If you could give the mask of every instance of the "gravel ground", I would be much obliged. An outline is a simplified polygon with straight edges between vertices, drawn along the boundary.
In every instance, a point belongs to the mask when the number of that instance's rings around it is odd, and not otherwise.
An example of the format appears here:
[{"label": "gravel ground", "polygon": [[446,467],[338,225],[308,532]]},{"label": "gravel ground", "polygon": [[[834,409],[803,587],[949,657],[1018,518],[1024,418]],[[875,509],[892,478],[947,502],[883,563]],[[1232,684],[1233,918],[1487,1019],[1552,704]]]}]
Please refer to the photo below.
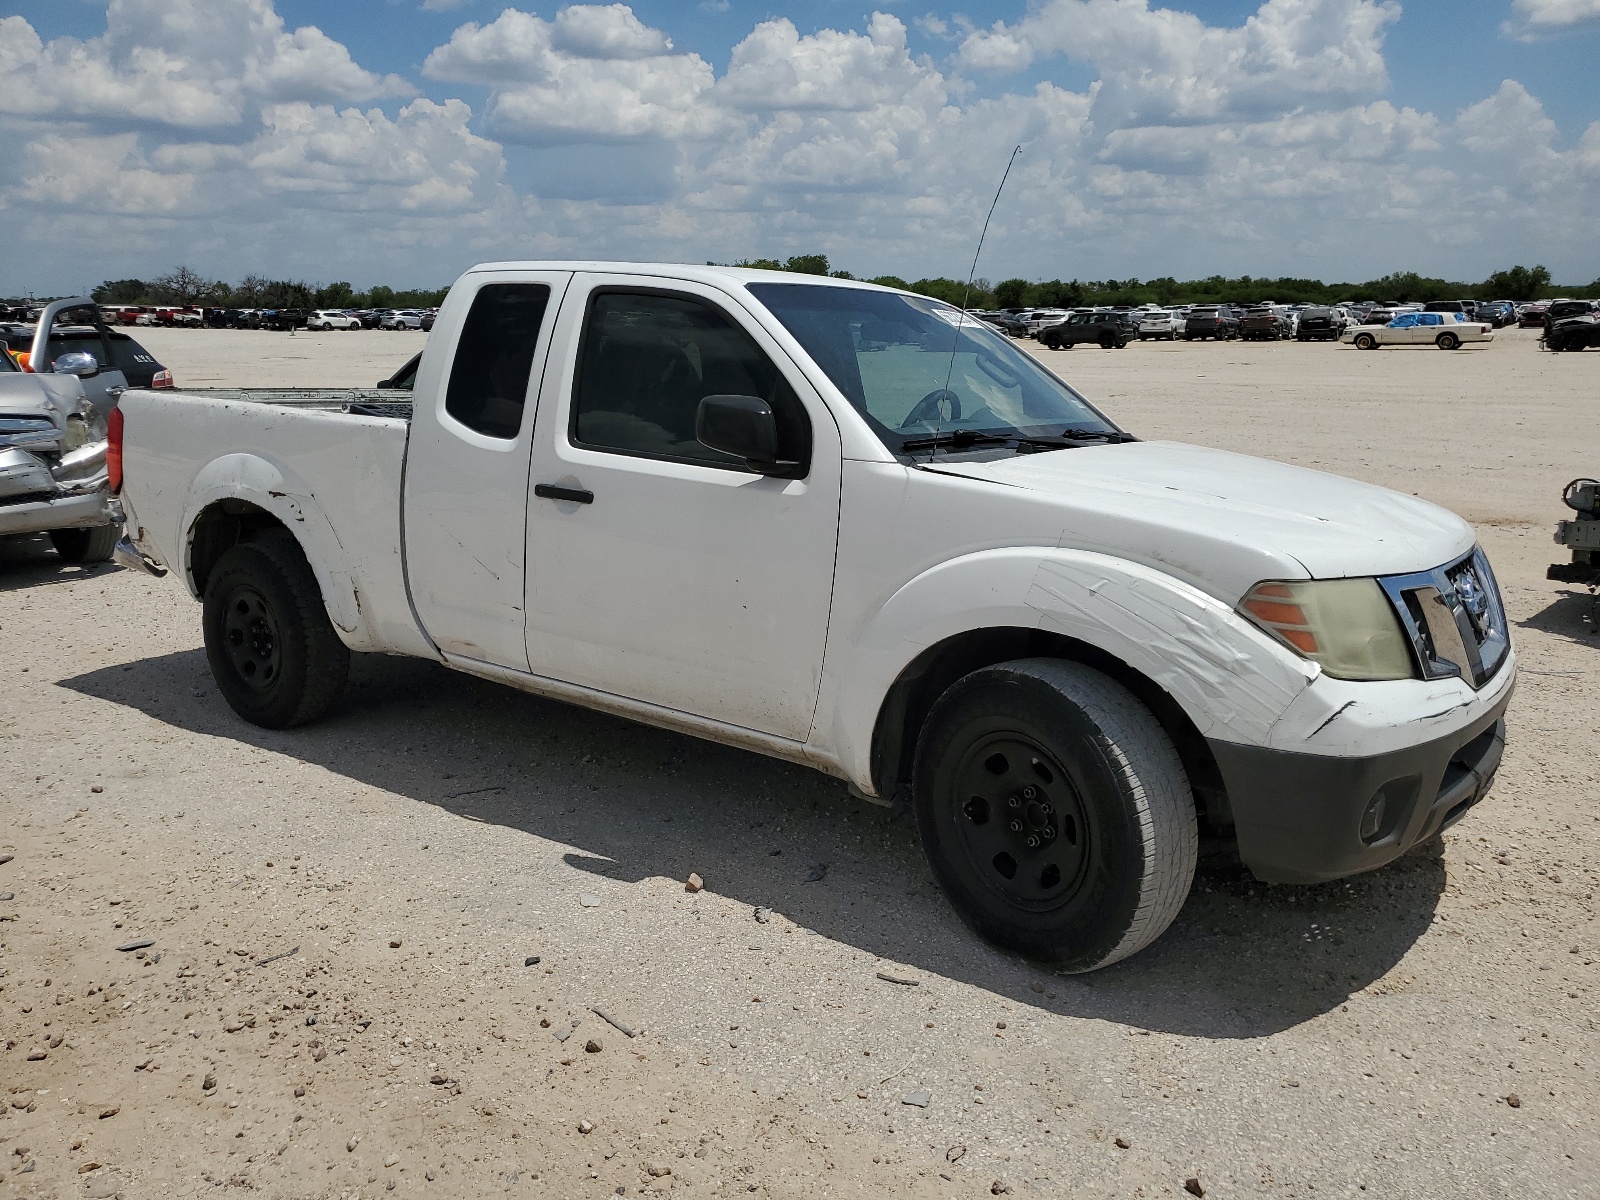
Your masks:
[{"label": "gravel ground", "polygon": [[[1208,1196],[1595,1196],[1600,956],[1595,637],[1589,597],[1543,579],[1562,483],[1600,468],[1592,406],[1600,355],[1541,355],[1531,336],[1508,331],[1485,350],[1363,352],[1320,344],[1148,344],[1041,355],[1134,432],[1241,449],[1381,482],[1447,504],[1475,522],[1500,576],[1524,668],[1497,790],[1429,853],[1352,880],[1311,888],[1261,886],[1221,859],[1206,862],[1173,929],[1141,956],[1089,977],[1058,978],[975,942],[936,893],[905,816],[853,801],[838,783],[794,767],[522,695],[421,662],[365,658],[334,717],[310,729],[274,734],[238,722],[208,681],[195,606],[172,580],[61,565],[39,539],[0,544],[0,854],[0,1019],[0,1196],[189,1196],[229,1183],[273,1196],[698,1194],[726,1196],[1181,1196],[1189,1179]],[[277,334],[155,330],[138,335],[185,383],[370,385],[422,344],[418,334]],[[633,1029],[631,1039],[591,1010],[596,1005]]]}]

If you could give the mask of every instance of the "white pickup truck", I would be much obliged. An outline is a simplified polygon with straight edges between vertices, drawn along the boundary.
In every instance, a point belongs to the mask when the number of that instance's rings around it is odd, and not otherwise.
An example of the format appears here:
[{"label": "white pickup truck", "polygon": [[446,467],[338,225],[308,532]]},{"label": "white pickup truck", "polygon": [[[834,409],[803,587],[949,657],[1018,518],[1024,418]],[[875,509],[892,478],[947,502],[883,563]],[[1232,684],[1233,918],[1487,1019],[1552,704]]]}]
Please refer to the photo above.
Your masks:
[{"label": "white pickup truck", "polygon": [[1107,965],[1154,941],[1180,910],[1193,878],[1200,829],[1234,837],[1243,860],[1262,880],[1312,883],[1378,867],[1448,826],[1486,794],[1500,760],[1515,658],[1494,578],[1465,521],[1431,504],[1377,487],[1224,451],[1133,438],[1007,338],[929,298],[843,280],[711,267],[543,261],[478,266],[454,284],[421,359],[411,392],[128,392],[112,428],[112,471],[126,514],[123,563],[177,574],[200,601],[209,664],[223,696],[246,721],[279,728],[319,718],[341,697],[351,651],[421,656],[488,679],[816,767],[873,799],[911,803],[932,868],[966,921],[995,943],[1075,971]]}]

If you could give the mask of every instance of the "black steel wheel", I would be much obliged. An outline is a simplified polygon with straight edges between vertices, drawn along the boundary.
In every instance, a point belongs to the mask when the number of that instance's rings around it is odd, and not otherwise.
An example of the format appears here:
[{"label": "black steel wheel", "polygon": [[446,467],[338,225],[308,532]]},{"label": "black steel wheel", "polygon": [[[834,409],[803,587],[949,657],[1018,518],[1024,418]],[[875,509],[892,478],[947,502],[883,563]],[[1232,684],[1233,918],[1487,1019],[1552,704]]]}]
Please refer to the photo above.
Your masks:
[{"label": "black steel wheel", "polygon": [[1174,919],[1189,891],[1197,854],[1197,823],[1188,782],[1175,748],[1152,714],[1120,684],[1080,663],[1032,658],[981,669],[959,680],[936,703],[919,737],[913,792],[921,840],[930,865],[961,917],[981,935],[1010,950],[1075,971],[1092,970],[1133,954],[1156,939]]},{"label": "black steel wheel", "polygon": [[276,612],[254,584],[240,580],[222,600],[223,637],[224,647],[234,673],[245,686],[258,694],[268,692],[282,670],[283,633],[279,626]]},{"label": "black steel wheel", "polygon": [[342,694],[349,668],[349,653],[330,623],[317,581],[297,542],[282,530],[229,549],[216,564],[206,584],[203,617],[206,652],[213,677],[231,708],[248,722],[268,728],[285,728],[309,722],[325,714]]},{"label": "black steel wheel", "polygon": [[1047,746],[1024,735],[1000,732],[973,740],[956,767],[955,792],[966,798],[954,823],[955,839],[971,871],[1012,904],[1029,910],[1049,907],[1072,895],[1082,882],[1091,861],[1088,827],[1081,800],[1066,771]]}]

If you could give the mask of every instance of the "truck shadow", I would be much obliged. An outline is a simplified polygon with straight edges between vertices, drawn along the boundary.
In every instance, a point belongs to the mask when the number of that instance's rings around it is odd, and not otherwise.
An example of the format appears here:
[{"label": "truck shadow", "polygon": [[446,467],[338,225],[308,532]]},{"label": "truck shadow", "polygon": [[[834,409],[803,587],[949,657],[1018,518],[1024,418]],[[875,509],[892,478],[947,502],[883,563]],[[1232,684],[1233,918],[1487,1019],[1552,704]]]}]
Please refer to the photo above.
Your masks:
[{"label": "truck shadow", "polygon": [[70,564],[62,561],[53,548],[47,534],[0,536],[0,592],[29,589],[54,584],[80,581],[88,576],[115,572],[122,569],[113,563]]},{"label": "truck shadow", "polygon": [[1312,888],[1268,887],[1224,859],[1203,862],[1193,893],[1174,925],[1155,945],[1130,960],[1089,976],[1059,977],[983,944],[962,925],[934,886],[907,815],[857,801],[838,782],[813,771],[510,690],[416,660],[357,655],[350,689],[335,714],[317,726],[285,732],[262,730],[236,719],[211,686],[202,650],[193,650],[92,671],[61,683],[75,692],[131,707],[178,728],[244,742],[471,819],[506,826],[579,851],[563,855],[571,868],[625,884],[698,872],[711,890],[743,903],[769,908],[808,929],[887,960],[972,985],[1046,1011],[1191,1036],[1245,1039],[1269,1035],[1328,1012],[1388,973],[1431,924],[1446,878],[1441,861],[1410,856],[1379,872]]}]

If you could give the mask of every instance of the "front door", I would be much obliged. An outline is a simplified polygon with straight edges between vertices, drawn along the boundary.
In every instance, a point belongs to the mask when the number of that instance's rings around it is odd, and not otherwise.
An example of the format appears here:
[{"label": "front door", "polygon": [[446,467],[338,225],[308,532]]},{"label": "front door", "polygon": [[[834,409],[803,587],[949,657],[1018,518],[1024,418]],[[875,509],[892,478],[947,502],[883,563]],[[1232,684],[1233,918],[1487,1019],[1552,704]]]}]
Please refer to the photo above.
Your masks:
[{"label": "front door", "polygon": [[[557,356],[538,415],[528,516],[528,660],[533,673],[800,742],[808,735],[820,680],[832,585],[840,496],[841,448],[833,417],[794,365],[734,298],[709,287],[681,283],[663,291],[634,276],[577,275],[556,331]],[[779,417],[780,456],[805,462],[799,478],[766,477],[695,440],[695,413],[704,395],[758,395]]]},{"label": "front door", "polygon": [[426,349],[416,372],[413,416],[407,452],[403,513],[407,579],[418,618],[434,643],[448,654],[525,671],[524,557],[529,454],[536,402],[550,343],[553,320],[570,275],[565,272],[497,272],[476,285],[471,273],[453,288],[430,337],[430,347],[455,348],[451,354]]}]

